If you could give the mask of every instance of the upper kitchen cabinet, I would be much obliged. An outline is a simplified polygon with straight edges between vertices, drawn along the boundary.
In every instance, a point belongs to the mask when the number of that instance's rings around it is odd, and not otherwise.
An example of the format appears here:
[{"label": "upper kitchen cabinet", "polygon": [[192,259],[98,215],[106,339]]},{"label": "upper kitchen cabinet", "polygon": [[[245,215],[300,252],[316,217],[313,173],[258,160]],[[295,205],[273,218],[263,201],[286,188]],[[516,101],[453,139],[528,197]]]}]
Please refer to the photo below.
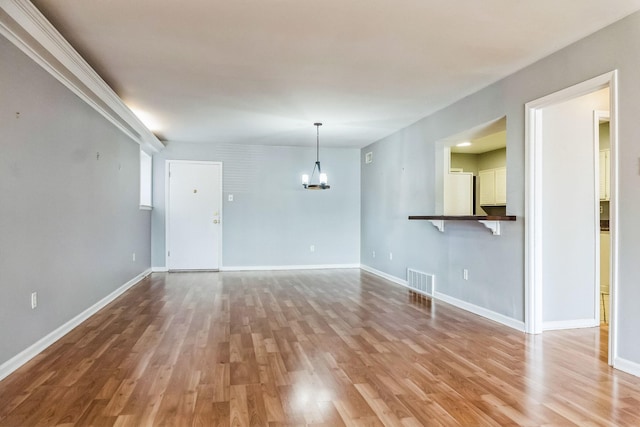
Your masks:
[{"label": "upper kitchen cabinet", "polygon": [[480,206],[506,206],[506,167],[500,167],[478,171],[479,179],[479,199]]}]

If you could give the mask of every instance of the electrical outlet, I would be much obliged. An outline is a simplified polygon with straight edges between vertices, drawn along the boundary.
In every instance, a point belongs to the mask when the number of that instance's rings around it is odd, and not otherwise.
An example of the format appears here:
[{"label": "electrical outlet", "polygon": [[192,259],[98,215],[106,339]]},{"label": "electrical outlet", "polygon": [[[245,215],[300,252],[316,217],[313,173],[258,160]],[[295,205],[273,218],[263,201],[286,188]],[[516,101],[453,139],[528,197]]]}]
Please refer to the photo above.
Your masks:
[{"label": "electrical outlet", "polygon": [[393,255],[390,251],[389,256],[389,260],[392,260],[393,259]]},{"label": "electrical outlet", "polygon": [[37,307],[37,292],[32,292],[31,295],[31,308],[34,309]]},{"label": "electrical outlet", "polygon": [[601,204],[600,209],[600,214],[603,214],[603,207]]},{"label": "electrical outlet", "polygon": [[468,269],[463,269],[463,278],[464,280],[468,280]]},{"label": "electrical outlet", "polygon": [[376,252],[374,251],[372,251],[372,258],[375,258],[376,256]]},{"label": "electrical outlet", "polygon": [[132,255],[132,261],[135,262],[136,260],[136,255],[135,251]]},{"label": "electrical outlet", "polygon": [[315,252],[315,245],[310,245],[310,252]]},{"label": "electrical outlet", "polygon": [[228,200],[229,202],[233,202],[234,200],[234,195],[232,194],[228,194]]}]

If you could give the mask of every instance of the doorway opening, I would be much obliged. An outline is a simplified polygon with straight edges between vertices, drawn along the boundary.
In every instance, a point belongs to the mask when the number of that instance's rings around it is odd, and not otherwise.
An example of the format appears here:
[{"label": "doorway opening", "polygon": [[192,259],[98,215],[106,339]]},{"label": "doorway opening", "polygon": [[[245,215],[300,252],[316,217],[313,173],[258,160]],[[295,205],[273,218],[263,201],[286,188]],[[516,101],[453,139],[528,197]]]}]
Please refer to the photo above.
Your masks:
[{"label": "doorway opening", "polygon": [[507,172],[506,168],[507,146],[507,120],[504,116],[440,140],[436,144],[436,213],[443,215],[506,215],[507,207]]},{"label": "doorway opening", "polygon": [[[598,327],[604,306],[609,326],[608,343],[608,361],[611,366],[616,358],[616,329],[617,237],[616,226],[617,202],[617,72],[614,71],[526,104],[526,210],[528,218],[525,228],[526,251],[525,328],[528,333],[541,333],[545,330]],[[611,302],[609,308],[603,305],[600,273],[605,273],[601,267],[601,208],[603,183],[607,188],[609,247],[608,297]],[[599,124],[609,114],[609,146],[606,158],[601,161]],[[600,182],[602,176],[608,178],[605,183]]]},{"label": "doorway opening", "polygon": [[599,318],[601,327],[607,329],[610,317],[610,278],[611,274],[610,263],[610,226],[611,172],[610,115],[609,111],[594,111],[594,133],[595,143],[598,150],[598,173],[599,195],[599,224],[600,228],[599,245],[600,261],[599,280],[600,302],[599,306],[600,312]]}]

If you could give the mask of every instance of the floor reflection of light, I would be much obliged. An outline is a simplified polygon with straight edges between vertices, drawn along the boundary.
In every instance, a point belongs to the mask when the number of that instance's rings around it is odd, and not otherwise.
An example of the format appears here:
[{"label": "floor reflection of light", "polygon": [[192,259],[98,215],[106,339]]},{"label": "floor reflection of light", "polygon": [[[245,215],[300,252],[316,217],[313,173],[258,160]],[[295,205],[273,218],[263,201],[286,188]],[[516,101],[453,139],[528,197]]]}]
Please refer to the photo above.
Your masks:
[{"label": "floor reflection of light", "polygon": [[324,402],[331,401],[332,399],[332,395],[330,391],[326,389],[320,389],[317,396],[316,401],[320,402]]},{"label": "floor reflection of light", "polygon": [[306,405],[309,401],[309,394],[307,390],[301,390],[296,392],[296,402],[298,406],[306,406]]},{"label": "floor reflection of light", "polygon": [[524,383],[527,397],[532,403],[537,404],[543,402],[545,395],[546,382],[548,381],[547,369],[545,369],[545,362],[544,341],[539,333],[538,335],[525,335],[523,339],[524,349],[524,377],[526,379]]},{"label": "floor reflection of light", "polygon": [[303,408],[312,403],[323,402],[328,402],[332,401],[333,395],[329,389],[323,388],[316,388],[305,386],[299,386],[294,389],[293,397],[294,395],[293,401],[298,409]]}]

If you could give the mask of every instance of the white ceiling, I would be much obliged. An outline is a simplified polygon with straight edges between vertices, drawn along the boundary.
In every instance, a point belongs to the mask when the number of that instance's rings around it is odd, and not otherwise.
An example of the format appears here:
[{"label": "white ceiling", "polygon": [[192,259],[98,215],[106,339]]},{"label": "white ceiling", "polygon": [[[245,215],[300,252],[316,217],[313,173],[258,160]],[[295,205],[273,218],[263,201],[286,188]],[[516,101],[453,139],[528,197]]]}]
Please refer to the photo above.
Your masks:
[{"label": "white ceiling", "polygon": [[453,102],[639,9],[640,0],[535,0],[323,0],[189,0],[33,0],[35,4],[129,106],[146,112],[157,122],[156,134],[167,141],[314,146],[315,138],[314,121],[324,122],[319,138],[322,146],[362,147],[388,135]]},{"label": "white ceiling", "polygon": [[451,147],[450,151],[451,153],[472,154],[481,154],[503,148],[506,148],[506,130],[501,131],[481,138],[464,141],[462,142],[468,142],[472,144],[468,146],[461,146],[455,145]]},{"label": "white ceiling", "polygon": [[[448,137],[439,141],[450,148],[450,153],[476,154],[480,154],[502,148],[506,148],[506,138],[507,120],[506,116],[490,122],[481,124],[474,128],[470,129],[466,129],[460,133]],[[458,144],[466,142],[472,144],[468,146],[459,146]]]}]

